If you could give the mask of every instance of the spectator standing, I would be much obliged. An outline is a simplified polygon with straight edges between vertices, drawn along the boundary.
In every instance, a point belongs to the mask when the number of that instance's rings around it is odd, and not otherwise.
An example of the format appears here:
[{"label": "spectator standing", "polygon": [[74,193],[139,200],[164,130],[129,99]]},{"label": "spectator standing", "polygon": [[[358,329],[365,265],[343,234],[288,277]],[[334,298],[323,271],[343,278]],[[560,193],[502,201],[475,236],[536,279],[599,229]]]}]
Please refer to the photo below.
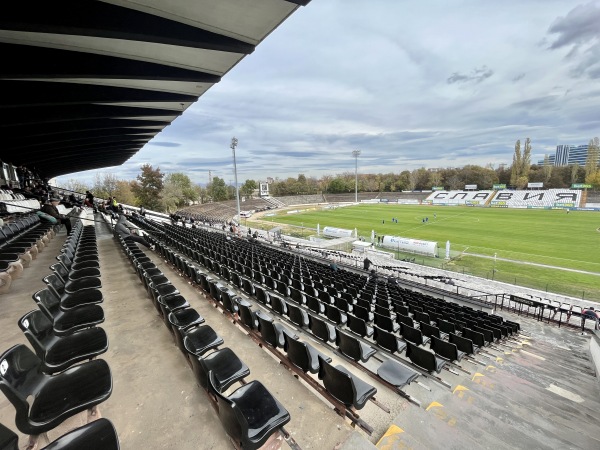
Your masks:
[{"label": "spectator standing", "polygon": [[370,267],[372,263],[366,256],[363,262],[364,271],[365,270],[369,270]]}]

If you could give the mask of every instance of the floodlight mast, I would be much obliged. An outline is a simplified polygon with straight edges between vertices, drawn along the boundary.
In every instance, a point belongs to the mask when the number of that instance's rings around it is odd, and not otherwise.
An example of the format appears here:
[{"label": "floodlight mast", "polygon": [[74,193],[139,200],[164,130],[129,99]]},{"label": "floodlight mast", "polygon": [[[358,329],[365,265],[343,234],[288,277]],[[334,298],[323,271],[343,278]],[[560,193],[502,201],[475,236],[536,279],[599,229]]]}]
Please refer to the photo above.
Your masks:
[{"label": "floodlight mast", "polygon": [[237,215],[238,219],[237,220],[239,225],[241,222],[241,213],[240,208],[239,189],[237,173],[236,156],[235,150],[238,144],[238,140],[235,136],[231,140],[230,148],[232,149],[233,153],[234,173],[236,193]]},{"label": "floodlight mast", "polygon": [[357,173],[358,175],[357,167],[358,169],[358,158],[361,154],[361,150],[353,150],[352,152],[352,156],[355,157],[355,203],[358,203],[358,178]]}]

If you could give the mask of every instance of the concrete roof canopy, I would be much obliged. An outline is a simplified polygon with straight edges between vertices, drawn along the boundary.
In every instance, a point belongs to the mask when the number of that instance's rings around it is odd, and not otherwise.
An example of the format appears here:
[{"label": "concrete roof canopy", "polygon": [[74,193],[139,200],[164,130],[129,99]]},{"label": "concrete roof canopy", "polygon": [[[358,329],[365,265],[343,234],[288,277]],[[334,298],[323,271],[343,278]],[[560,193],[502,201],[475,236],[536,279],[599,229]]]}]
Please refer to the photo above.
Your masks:
[{"label": "concrete roof canopy", "polygon": [[47,178],[74,172],[123,164],[164,128],[179,116],[206,91],[248,54],[252,53],[257,45],[299,7],[311,0],[145,0],[63,0],[58,2],[11,2],[3,11],[0,21],[0,51],[4,58],[0,71],[0,131],[3,137],[0,149],[0,160],[34,169]]}]

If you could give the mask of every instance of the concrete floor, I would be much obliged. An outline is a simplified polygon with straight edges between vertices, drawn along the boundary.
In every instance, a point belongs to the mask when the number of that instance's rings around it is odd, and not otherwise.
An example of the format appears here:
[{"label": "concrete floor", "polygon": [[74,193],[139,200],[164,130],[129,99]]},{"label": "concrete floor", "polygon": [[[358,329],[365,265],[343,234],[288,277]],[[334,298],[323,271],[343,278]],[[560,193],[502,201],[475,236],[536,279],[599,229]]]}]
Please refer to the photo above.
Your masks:
[{"label": "concrete floor", "polygon": [[[462,366],[470,374],[442,372],[440,376],[451,388],[421,376],[421,386],[414,383],[404,390],[422,402],[422,407],[415,406],[355,368],[345,364],[348,369],[378,389],[377,399],[392,410],[389,415],[369,402],[359,414],[375,429],[372,437],[352,428],[318,395],[297,379],[268,352],[260,347],[213,306],[198,289],[172,269],[153,252],[146,251],[156,264],[233,351],[250,367],[251,373],[247,380],[260,380],[289,411],[293,420],[285,427],[303,449],[324,449],[397,448],[600,448],[600,398],[595,369],[590,359],[588,345],[590,337],[572,328],[559,328],[505,312],[500,314],[521,324],[528,337],[488,351],[491,357],[478,357],[483,365],[463,361]],[[154,308],[131,265],[104,224],[97,224],[97,230],[106,320],[102,326],[108,334],[110,347],[103,357],[111,366],[114,388],[112,396],[100,406],[102,416],[111,420],[115,426],[123,449],[224,449],[232,447],[204,392],[196,384],[192,372]],[[30,295],[44,287],[41,277],[48,274],[65,236],[63,231],[13,285],[9,294],[0,297],[0,349],[27,342],[17,325],[18,318],[36,307]],[[2,394],[0,398],[0,422],[16,431],[12,406]],[[301,338],[333,358],[335,365],[344,362],[330,347],[322,345],[302,330],[295,330]],[[83,418],[79,417],[53,431],[52,439],[78,425]],[[366,365],[374,370],[379,362],[372,359]],[[262,306],[250,299],[255,309]],[[22,446],[26,439],[19,433]],[[292,326],[280,319],[287,328]]]}]

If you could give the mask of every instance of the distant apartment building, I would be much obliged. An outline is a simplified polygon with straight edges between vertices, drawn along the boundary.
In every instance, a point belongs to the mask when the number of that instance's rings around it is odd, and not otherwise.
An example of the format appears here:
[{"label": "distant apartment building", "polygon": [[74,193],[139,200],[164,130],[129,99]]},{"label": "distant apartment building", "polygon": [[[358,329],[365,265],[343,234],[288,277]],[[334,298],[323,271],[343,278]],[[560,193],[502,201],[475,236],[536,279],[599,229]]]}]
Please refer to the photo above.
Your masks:
[{"label": "distant apartment building", "polygon": [[[559,166],[573,165],[577,164],[580,166],[585,166],[588,153],[588,144],[583,145],[557,145],[555,155],[548,155],[548,161],[550,165]],[[539,160],[537,165],[544,165],[544,160]]]}]

